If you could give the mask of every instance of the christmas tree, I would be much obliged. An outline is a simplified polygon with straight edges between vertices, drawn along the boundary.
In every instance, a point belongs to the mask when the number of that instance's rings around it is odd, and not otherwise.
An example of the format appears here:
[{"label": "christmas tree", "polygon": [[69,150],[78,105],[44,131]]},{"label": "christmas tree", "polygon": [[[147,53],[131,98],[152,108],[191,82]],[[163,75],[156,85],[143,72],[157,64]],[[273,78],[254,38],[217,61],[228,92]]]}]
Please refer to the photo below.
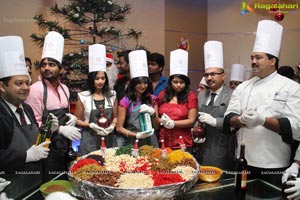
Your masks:
[{"label": "christmas tree", "polygon": [[[126,3],[122,6],[110,0],[69,0],[69,4],[59,7],[56,3],[51,9],[51,14],[56,15],[58,20],[53,20],[53,21],[45,19],[42,14],[36,15],[34,18],[39,27],[40,32],[38,34],[34,33],[31,36],[32,39],[38,46],[43,47],[44,38],[48,31],[56,31],[63,35],[65,39],[65,46],[76,50],[63,56],[63,64],[67,72],[63,77],[63,82],[68,85],[71,93],[70,101],[76,101],[77,93],[82,90],[82,86],[85,82],[88,73],[87,56],[88,45],[98,43],[106,45],[107,50],[113,53],[127,49],[133,49],[144,48],[139,45],[138,40],[142,33],[132,28],[128,28],[126,33],[122,32],[120,28],[120,23],[124,22],[131,9],[130,5]],[[131,42],[136,44],[133,47],[127,44]]]}]

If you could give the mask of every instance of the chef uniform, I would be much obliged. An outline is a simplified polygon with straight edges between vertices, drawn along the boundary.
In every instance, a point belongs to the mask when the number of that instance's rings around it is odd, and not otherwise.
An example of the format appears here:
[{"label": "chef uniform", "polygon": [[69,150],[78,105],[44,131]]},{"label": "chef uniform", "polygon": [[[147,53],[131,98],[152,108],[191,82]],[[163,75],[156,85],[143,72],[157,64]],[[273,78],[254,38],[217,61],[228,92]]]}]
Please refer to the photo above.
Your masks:
[{"label": "chef uniform", "polygon": [[[244,82],[237,87],[234,92],[227,110],[225,114],[227,115],[225,121],[229,122],[234,115],[240,115],[246,110],[252,108],[265,117],[277,118],[281,133],[277,133],[263,126],[259,125],[252,128],[242,127],[238,130],[237,135],[238,147],[239,149],[242,139],[246,145],[245,157],[248,161],[248,165],[262,170],[271,171],[273,170],[282,171],[290,164],[291,144],[293,140],[300,140],[300,87],[298,83],[280,75],[275,71],[262,79],[256,76],[249,80]],[[258,25],[253,52],[263,52],[274,56],[278,58],[280,47],[283,27],[274,21],[266,20],[258,22]],[[279,175],[279,182],[281,182],[281,174],[269,174],[269,176],[275,177],[275,175]]]},{"label": "chef uniform", "polygon": [[[133,132],[137,133],[142,131],[139,119],[140,114],[139,110],[142,103],[141,101],[134,102],[130,100],[125,96],[120,100],[120,105],[127,109],[126,119],[125,120],[124,127],[129,130]],[[129,54],[130,74],[131,80],[135,78],[144,77],[149,77],[146,52],[143,50],[134,50],[136,51],[131,51]],[[155,134],[153,134],[149,137],[143,138],[144,139],[139,139],[139,146],[146,145],[152,145],[156,147],[158,147],[158,143],[157,138]],[[131,137],[125,137],[125,145],[134,144],[136,139],[137,138]],[[155,96],[151,94],[151,97],[153,104],[147,106],[153,107],[154,104],[156,100]]]},{"label": "chef uniform", "polygon": [[[107,147],[115,147],[114,134],[115,133],[111,133],[106,136],[102,136],[98,135],[89,127],[85,127],[82,133],[82,137],[80,143],[80,151],[82,155],[86,154],[99,149],[101,144],[101,137],[105,137],[105,143]],[[96,72],[106,72],[106,49],[104,45],[99,44],[89,45],[89,73]],[[93,94],[89,91],[84,91],[78,94],[78,96],[84,107],[84,119],[90,123],[94,122],[93,123],[97,124],[97,120],[100,115],[99,108],[97,107],[93,98]],[[116,97],[115,91],[111,91],[111,95],[109,99],[105,98],[104,106],[105,116],[112,121],[113,115],[113,107]]]},{"label": "chef uniform", "polygon": [[[204,123],[205,133],[206,138],[205,142],[199,145],[198,153],[200,153],[200,158],[199,163],[202,165],[210,165],[218,167],[224,170],[234,170],[235,138],[233,134],[223,134],[223,126],[224,114],[231,98],[232,90],[224,84],[213,93],[217,94],[214,101],[212,105],[208,105],[211,99],[212,90],[209,89],[202,93],[198,97],[198,111],[209,114],[216,120],[216,125],[214,126]],[[223,69],[223,50],[222,43],[218,41],[209,41],[204,44],[204,49],[205,69],[212,67]]]},{"label": "chef uniform", "polygon": [[[9,198],[19,199],[42,183],[41,165],[41,161],[30,162],[26,162],[27,155],[27,151],[33,144],[34,146],[39,130],[34,116],[33,111],[29,105],[23,103],[19,106],[24,109],[25,117],[25,124],[21,123],[20,115],[16,113],[16,106],[1,97],[0,100],[0,113],[1,117],[0,126],[1,127],[0,132],[1,143],[0,148],[0,165],[1,177],[12,183],[4,190]],[[25,65],[23,43],[21,38],[17,36],[6,36],[4,37],[0,37],[0,79],[18,75],[29,75]]]}]

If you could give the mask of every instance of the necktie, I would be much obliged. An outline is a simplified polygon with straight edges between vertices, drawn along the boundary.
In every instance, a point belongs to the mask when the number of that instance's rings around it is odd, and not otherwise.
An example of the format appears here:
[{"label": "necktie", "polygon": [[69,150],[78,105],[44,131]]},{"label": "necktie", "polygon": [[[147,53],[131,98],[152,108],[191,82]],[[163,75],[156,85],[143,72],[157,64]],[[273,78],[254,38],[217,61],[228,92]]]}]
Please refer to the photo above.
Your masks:
[{"label": "necktie", "polygon": [[211,93],[211,99],[208,105],[209,106],[213,106],[215,97],[216,95],[216,93]]},{"label": "necktie", "polygon": [[17,108],[16,111],[20,116],[21,125],[26,125],[27,123],[26,122],[24,113],[22,108]]}]

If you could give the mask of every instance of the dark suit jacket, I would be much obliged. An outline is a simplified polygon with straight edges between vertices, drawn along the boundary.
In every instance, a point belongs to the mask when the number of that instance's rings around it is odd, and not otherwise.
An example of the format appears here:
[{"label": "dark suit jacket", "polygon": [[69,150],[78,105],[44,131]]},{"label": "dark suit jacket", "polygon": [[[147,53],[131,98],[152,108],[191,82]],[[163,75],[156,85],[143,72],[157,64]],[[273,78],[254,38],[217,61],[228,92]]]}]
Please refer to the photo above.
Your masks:
[{"label": "dark suit jacket", "polygon": [[[213,106],[219,106],[221,111],[222,111],[223,115],[222,117],[218,116],[212,116],[216,118],[217,122],[216,127],[216,129],[221,130],[223,129],[224,114],[227,109],[233,90],[228,87],[224,84],[221,92],[218,97],[215,101]],[[210,93],[210,90],[206,90],[206,91],[198,95],[198,111],[201,111],[201,106],[204,105],[202,104],[207,105]]]}]

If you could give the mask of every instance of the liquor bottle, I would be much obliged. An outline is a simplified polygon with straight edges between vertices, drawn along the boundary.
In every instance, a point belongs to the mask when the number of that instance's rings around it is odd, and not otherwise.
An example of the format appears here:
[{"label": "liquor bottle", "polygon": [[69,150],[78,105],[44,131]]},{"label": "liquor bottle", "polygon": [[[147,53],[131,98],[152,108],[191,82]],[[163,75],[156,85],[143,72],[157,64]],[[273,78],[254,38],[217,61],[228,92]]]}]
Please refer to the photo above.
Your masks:
[{"label": "liquor bottle", "polygon": [[138,145],[139,140],[135,140],[134,148],[132,150],[132,156],[134,157],[138,157],[139,156],[139,152]]},{"label": "liquor bottle", "polygon": [[99,110],[99,117],[97,121],[98,126],[103,127],[101,128],[106,128],[110,126],[111,122],[111,120],[105,116],[105,112],[103,107],[100,107]]},{"label": "liquor bottle", "polygon": [[235,183],[235,191],[238,192],[244,193],[246,192],[247,184],[247,161],[245,158],[245,143],[246,142],[242,141],[240,149],[240,155],[236,162],[236,166]]},{"label": "liquor bottle", "polygon": [[166,158],[167,156],[167,150],[166,150],[164,141],[162,138],[161,143],[162,143],[161,146],[161,152],[162,158]]},{"label": "liquor bottle", "polygon": [[140,127],[142,132],[145,131],[153,130],[152,129],[152,124],[151,115],[149,113],[145,112],[146,113],[140,113],[139,115],[139,119]]},{"label": "liquor bottle", "polygon": [[186,145],[185,144],[182,136],[179,136],[179,142],[181,150],[184,151],[186,150]]},{"label": "liquor bottle", "polygon": [[[44,142],[49,141],[51,140],[52,134],[51,128],[52,122],[51,123],[52,118],[49,114],[46,120],[45,124],[42,125],[40,131],[36,140],[36,145],[38,145]],[[48,145],[44,146],[47,148],[50,146]]]},{"label": "liquor bottle", "polygon": [[100,149],[101,147],[102,156],[105,156],[106,151],[107,147],[106,149],[105,138],[103,137],[101,137],[101,145]]}]

